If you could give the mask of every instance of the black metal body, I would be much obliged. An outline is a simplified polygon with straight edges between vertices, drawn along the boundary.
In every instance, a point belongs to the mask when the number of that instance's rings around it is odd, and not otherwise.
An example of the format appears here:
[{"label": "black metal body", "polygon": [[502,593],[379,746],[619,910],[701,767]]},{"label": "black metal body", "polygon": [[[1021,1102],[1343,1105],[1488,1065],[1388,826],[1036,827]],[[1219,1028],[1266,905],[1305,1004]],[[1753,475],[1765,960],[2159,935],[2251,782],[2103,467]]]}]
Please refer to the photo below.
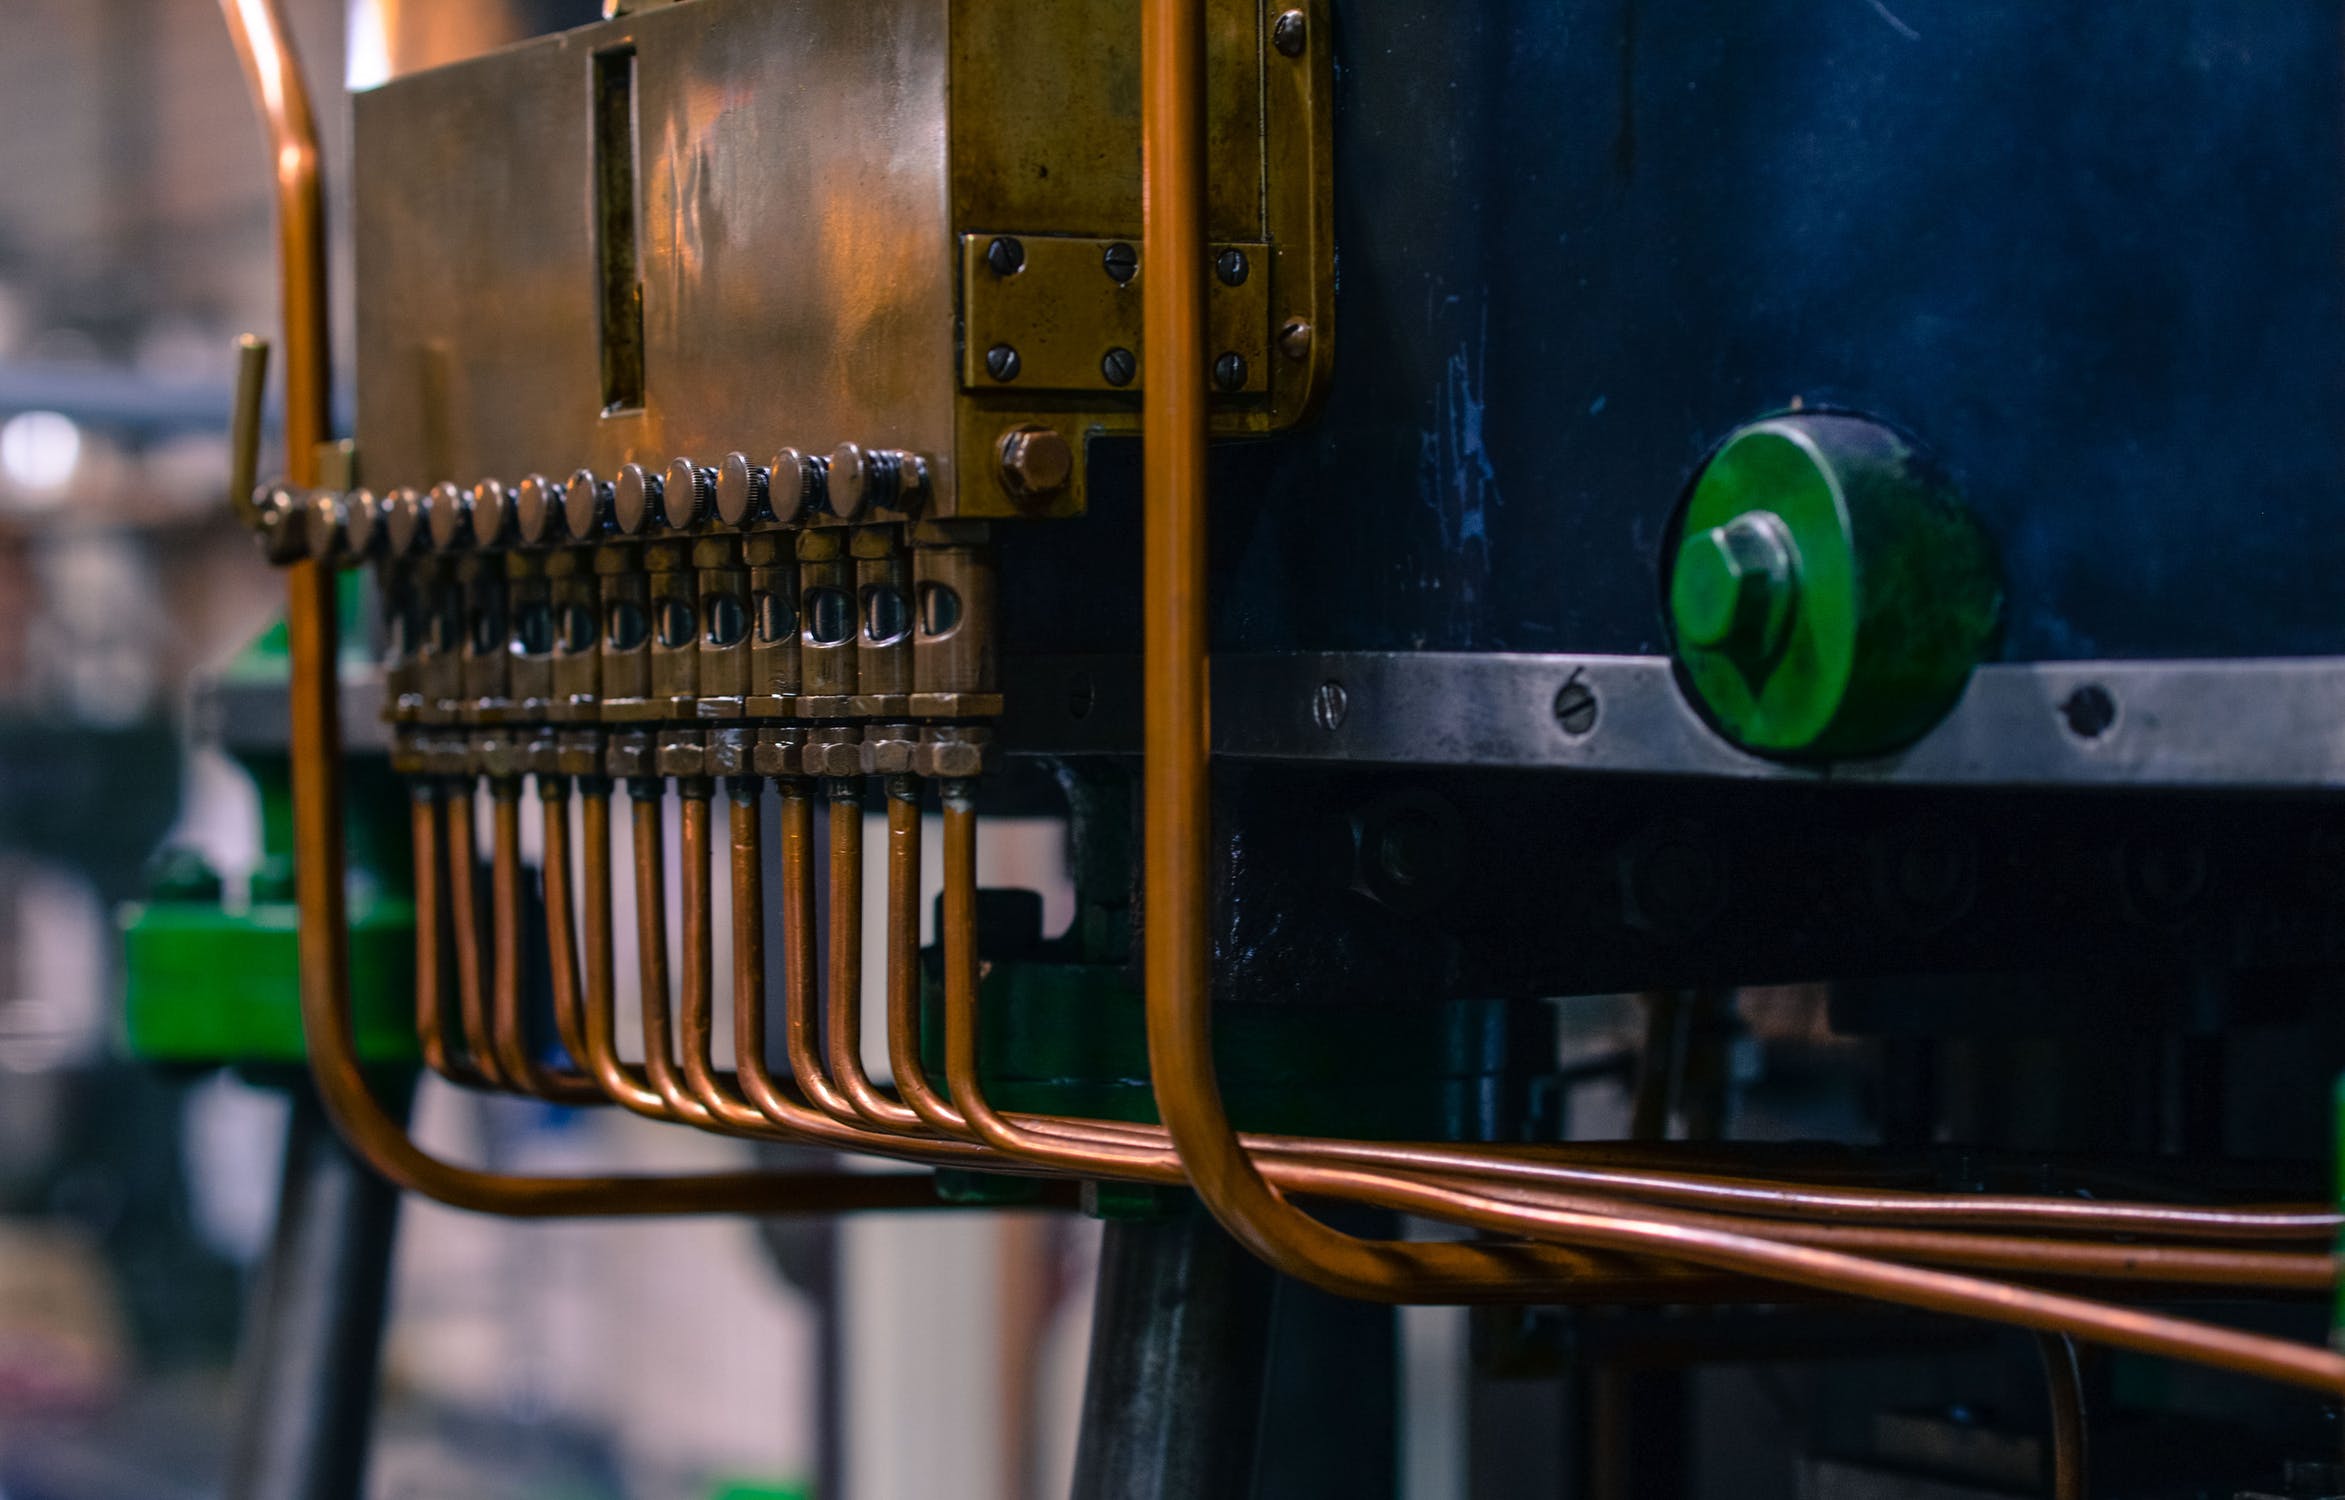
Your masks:
[{"label": "black metal body", "polygon": [[[1217,650],[1418,649],[1653,653],[1666,648],[1657,580],[1670,511],[1703,454],[1738,424],[1797,403],[1859,409],[1908,428],[1945,457],[1998,543],[2009,584],[2010,659],[2315,654],[2345,651],[2345,622],[2325,587],[2345,557],[2329,503],[2344,478],[2345,158],[2338,7],[2197,0],[2151,6],[2045,6],[2017,0],[1779,0],[1723,7],[1694,0],[1513,0],[1470,6],[1382,0],[1337,8],[1338,375],[1323,414],[1287,439],[1222,452],[1213,503]],[[1063,650],[1088,627],[1120,650],[1136,617],[1135,575],[1094,550],[1136,511],[1136,470],[1096,475],[1092,518],[1080,526],[1020,528],[1004,593],[1013,646]]]}]

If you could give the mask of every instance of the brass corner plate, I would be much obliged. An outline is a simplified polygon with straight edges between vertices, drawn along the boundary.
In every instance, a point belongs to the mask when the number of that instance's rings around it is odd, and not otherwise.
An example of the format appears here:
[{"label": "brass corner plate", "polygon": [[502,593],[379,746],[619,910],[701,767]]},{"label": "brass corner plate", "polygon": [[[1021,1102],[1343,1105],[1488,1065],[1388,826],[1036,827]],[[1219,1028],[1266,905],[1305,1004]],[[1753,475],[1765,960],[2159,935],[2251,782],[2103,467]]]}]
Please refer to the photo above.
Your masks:
[{"label": "brass corner plate", "polygon": [[[960,350],[956,427],[959,516],[1073,516],[1087,505],[1086,437],[1138,432],[1141,382],[1112,383],[1101,368],[1110,349],[1140,353],[1140,159],[1138,29],[1129,6],[1112,0],[953,0],[952,214],[959,238]],[[1327,0],[1287,6],[1260,0],[1207,0],[1207,233],[1214,256],[1240,251],[1247,271],[1235,284],[1206,266],[1211,356],[1197,376],[1211,390],[1211,429],[1218,439],[1269,435],[1305,421],[1324,395],[1333,360],[1332,70]],[[997,457],[1003,435],[1022,426],[1051,426],[1070,439],[1078,456],[1067,486],[1040,500],[1011,492]],[[1006,276],[988,260],[995,239],[1014,240],[1019,268]],[[1282,16],[1300,16],[1301,46],[1290,53],[1273,40]],[[1130,246],[1132,273],[1120,281],[1104,265],[1109,246]],[[1016,374],[1001,379],[987,362],[997,345],[1016,351]],[[1221,368],[1223,354],[1237,354],[1245,369]]]}]

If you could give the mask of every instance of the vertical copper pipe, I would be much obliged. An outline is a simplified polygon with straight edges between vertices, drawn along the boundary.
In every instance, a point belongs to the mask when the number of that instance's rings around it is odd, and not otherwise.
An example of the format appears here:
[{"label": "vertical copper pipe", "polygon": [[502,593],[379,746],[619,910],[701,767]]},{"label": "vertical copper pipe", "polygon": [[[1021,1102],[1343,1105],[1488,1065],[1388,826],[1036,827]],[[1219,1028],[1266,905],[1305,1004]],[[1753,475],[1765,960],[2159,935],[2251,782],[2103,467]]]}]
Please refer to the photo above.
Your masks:
[{"label": "vertical copper pipe", "polygon": [[[889,777],[886,793],[888,831],[885,930],[887,1003],[892,1013],[916,984],[919,878],[919,782],[911,776]],[[883,1129],[926,1135],[934,1133],[930,1123],[906,1104],[888,1097],[872,1081],[862,1061],[861,975],[858,968],[851,982],[833,981],[826,1008],[827,1060],[835,1082],[862,1118]],[[840,805],[833,800],[833,962],[847,939],[861,945],[862,849],[860,802],[854,803],[852,869],[840,863]],[[851,927],[842,932],[841,906],[853,908]]]},{"label": "vertical copper pipe", "polygon": [[[658,781],[636,781],[629,784],[632,819],[631,840],[637,904],[638,964],[645,1075],[656,1093],[676,1115],[697,1124],[714,1125],[706,1109],[688,1094],[677,1076],[669,1011],[670,989],[665,868],[664,787]],[[705,820],[705,798],[699,802]]]},{"label": "vertical copper pipe", "polygon": [[492,947],[491,972],[491,1047],[499,1072],[517,1087],[533,1090],[538,1081],[535,1060],[529,1055],[521,1003],[521,963],[519,941],[522,902],[518,782],[502,778],[490,784],[492,818],[490,879]]},{"label": "vertical copper pipe", "polygon": [[2066,1333],[2039,1332],[2036,1341],[2045,1373],[2052,1414],[2053,1457],[2052,1500],[2085,1500],[2088,1484],[2088,1444],[2081,1365],[2075,1339]]},{"label": "vertical copper pipe", "polygon": [[508,1088],[520,1080],[507,1076],[493,1046],[485,997],[480,928],[481,914],[476,885],[477,868],[474,789],[470,781],[456,782],[443,801],[448,880],[458,986],[458,1015],[469,1064],[491,1087]]},{"label": "vertical copper pipe", "polygon": [[915,1114],[933,1128],[955,1138],[973,1138],[974,1133],[961,1111],[939,1093],[927,1073],[920,1046],[918,949],[922,822],[917,800],[898,799],[891,793],[889,804],[889,966],[886,1011],[888,1054],[898,1093]]},{"label": "vertical copper pipe", "polygon": [[628,1067],[618,1056],[615,1033],[616,1024],[614,914],[610,815],[611,784],[597,777],[579,781],[583,844],[584,940],[584,1001],[581,1018],[586,1066],[608,1095],[630,1111],[654,1119],[674,1121],[677,1117],[660,1094],[646,1083],[642,1069]]},{"label": "vertical copper pipe", "polygon": [[419,778],[411,788],[411,824],[416,935],[415,952],[415,1020],[418,1043],[425,1066],[443,1076],[454,1077],[446,1046],[441,1002],[443,958],[441,947],[440,822],[438,784]]},{"label": "vertical copper pipe", "polygon": [[[816,912],[810,784],[802,778],[786,778],[780,782],[782,895],[786,940],[785,957],[784,1041],[793,1079],[807,1100],[824,1115],[841,1124],[860,1125],[862,1118],[823,1069],[816,1005]],[[861,838],[860,805],[853,782],[833,782],[828,816],[832,843],[829,985],[860,984],[860,896]],[[842,869],[853,870],[853,884],[843,881]]]},{"label": "vertical copper pipe", "polygon": [[580,987],[572,891],[573,863],[570,817],[570,778],[541,775],[537,781],[542,805],[543,884],[550,987],[557,1036],[575,1066],[583,1070],[588,1065]]}]

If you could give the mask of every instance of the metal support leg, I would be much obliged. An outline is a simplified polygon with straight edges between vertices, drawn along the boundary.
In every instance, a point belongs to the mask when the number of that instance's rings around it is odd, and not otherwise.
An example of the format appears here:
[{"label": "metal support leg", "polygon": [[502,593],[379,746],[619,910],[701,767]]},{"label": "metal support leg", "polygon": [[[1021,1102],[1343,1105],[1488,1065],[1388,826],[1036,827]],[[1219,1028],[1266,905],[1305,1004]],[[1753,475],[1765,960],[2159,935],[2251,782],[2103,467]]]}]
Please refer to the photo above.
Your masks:
[{"label": "metal support leg", "polygon": [[306,1084],[294,1091],[274,1237],[251,1301],[240,1359],[238,1409],[224,1492],[238,1500],[343,1500],[362,1494],[398,1198],[397,1191],[350,1155]]},{"label": "metal support leg", "polygon": [[1074,1500],[1230,1500],[1250,1491],[1259,1427],[1274,1275],[1198,1210],[1160,1221],[1109,1224],[1105,1231],[1073,1488]]}]

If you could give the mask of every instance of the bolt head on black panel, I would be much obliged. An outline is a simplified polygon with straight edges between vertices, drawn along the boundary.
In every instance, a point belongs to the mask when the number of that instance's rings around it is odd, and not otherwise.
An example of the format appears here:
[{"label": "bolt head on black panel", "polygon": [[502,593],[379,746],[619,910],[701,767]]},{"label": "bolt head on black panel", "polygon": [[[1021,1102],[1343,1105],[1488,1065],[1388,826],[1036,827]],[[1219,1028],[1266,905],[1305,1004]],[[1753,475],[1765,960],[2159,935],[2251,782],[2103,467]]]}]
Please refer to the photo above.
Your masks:
[{"label": "bolt head on black panel", "polygon": [[715,506],[717,517],[725,525],[738,528],[772,520],[769,469],[751,464],[744,453],[733,452],[726,455],[718,470]]},{"label": "bolt head on black panel", "polygon": [[468,540],[471,500],[469,495],[452,482],[444,481],[432,487],[425,501],[426,521],[433,547],[445,551],[461,546]]},{"label": "bolt head on black panel", "polygon": [[533,473],[526,476],[515,489],[513,503],[515,533],[524,545],[539,546],[557,538],[565,526],[564,493],[560,485],[540,474]]},{"label": "bolt head on black panel", "polygon": [[660,478],[649,473],[639,464],[630,463],[621,466],[615,477],[613,487],[613,516],[619,530],[625,535],[640,535],[655,525],[663,498],[663,486]]}]

